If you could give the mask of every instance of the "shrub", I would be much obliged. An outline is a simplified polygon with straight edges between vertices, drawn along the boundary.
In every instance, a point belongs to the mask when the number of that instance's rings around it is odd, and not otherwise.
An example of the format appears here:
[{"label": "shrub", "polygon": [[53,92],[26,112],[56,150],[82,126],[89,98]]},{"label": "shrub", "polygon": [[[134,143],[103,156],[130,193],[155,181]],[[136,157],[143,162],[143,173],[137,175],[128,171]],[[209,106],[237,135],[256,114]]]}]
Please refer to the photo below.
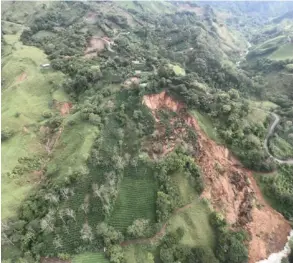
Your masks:
[{"label": "shrub", "polygon": [[13,130],[7,127],[6,127],[2,129],[1,132],[1,141],[5,141],[12,137],[14,133],[14,132]]},{"label": "shrub", "polygon": [[51,118],[52,117],[52,113],[48,111],[44,111],[42,114],[43,117],[46,118]]}]

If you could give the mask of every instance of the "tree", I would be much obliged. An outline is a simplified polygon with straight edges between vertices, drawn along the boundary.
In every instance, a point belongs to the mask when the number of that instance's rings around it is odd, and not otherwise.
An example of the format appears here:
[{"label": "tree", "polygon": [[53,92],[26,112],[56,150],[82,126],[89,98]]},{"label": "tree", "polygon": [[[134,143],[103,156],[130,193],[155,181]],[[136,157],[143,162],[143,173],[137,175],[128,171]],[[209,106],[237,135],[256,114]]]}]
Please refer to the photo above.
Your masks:
[{"label": "tree", "polygon": [[167,263],[172,263],[174,262],[173,249],[171,248],[162,248],[160,251],[160,260],[161,258],[162,262]]},{"label": "tree", "polygon": [[14,132],[13,130],[7,127],[6,127],[2,129],[1,132],[1,141],[5,141],[12,137],[14,133]]},{"label": "tree", "polygon": [[172,206],[171,202],[170,197],[169,195],[163,192],[159,191],[157,194],[156,207],[157,205],[157,213],[158,219],[160,222],[164,221],[168,219],[168,217],[172,211]]},{"label": "tree", "polygon": [[133,223],[132,225],[127,228],[127,234],[132,237],[136,238],[143,237],[147,235],[149,231],[149,220],[143,219],[136,219]]},{"label": "tree", "polygon": [[92,229],[88,223],[84,223],[82,228],[80,232],[81,236],[81,239],[87,242],[92,242],[93,238],[94,240],[94,236],[92,230]]},{"label": "tree", "polygon": [[49,233],[53,232],[55,228],[54,224],[55,218],[55,211],[51,209],[50,209],[48,213],[46,215],[41,221],[40,223],[41,227],[41,230],[45,232],[45,233]]},{"label": "tree", "polygon": [[56,235],[56,236],[53,241],[53,246],[54,244],[55,249],[58,249],[63,247],[62,241],[59,235]]},{"label": "tree", "polygon": [[118,245],[113,245],[109,246],[106,253],[108,254],[110,258],[110,262],[113,263],[123,263],[124,261],[124,255],[122,247]]}]

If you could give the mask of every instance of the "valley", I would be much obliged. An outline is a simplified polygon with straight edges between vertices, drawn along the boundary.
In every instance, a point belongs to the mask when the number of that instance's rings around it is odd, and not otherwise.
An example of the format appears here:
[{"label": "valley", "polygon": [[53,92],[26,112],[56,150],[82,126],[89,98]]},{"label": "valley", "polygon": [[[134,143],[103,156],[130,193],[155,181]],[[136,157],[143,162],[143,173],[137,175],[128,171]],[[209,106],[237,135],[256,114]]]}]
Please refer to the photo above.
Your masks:
[{"label": "valley", "polygon": [[[1,132],[2,150],[2,244],[1,263],[105,263],[169,263],[176,262],[227,263],[262,262],[272,254],[283,250],[293,223],[293,102],[291,66],[293,62],[293,20],[291,3],[259,2],[254,3],[174,2],[165,1],[151,2],[130,1],[108,2],[3,2],[1,23],[2,77],[2,128]],[[286,253],[281,262],[291,262],[293,253]]]}]

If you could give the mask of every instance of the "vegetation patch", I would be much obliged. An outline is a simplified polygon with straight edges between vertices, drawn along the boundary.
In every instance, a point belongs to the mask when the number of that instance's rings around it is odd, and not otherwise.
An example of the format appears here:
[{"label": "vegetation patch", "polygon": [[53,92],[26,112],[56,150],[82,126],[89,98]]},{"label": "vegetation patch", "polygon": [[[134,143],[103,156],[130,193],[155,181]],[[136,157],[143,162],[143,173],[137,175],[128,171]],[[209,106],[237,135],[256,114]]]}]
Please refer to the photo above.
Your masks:
[{"label": "vegetation patch", "polygon": [[293,204],[292,200],[293,182],[293,169],[290,165],[281,165],[279,167],[278,172],[271,175],[262,174],[258,174],[256,178],[257,178],[264,193],[274,208],[276,209],[284,215],[285,215],[287,219],[292,220],[293,216],[292,209],[290,209]]},{"label": "vegetation patch", "polygon": [[150,221],[150,223],[154,223],[156,214],[155,215],[156,208],[155,206],[157,190],[157,184],[150,170],[147,167],[139,166],[135,168],[131,168],[130,175],[126,175],[123,179],[120,187],[118,196],[115,204],[114,209],[109,219],[109,224],[112,225],[119,230],[125,231],[127,227],[131,225],[135,219],[146,219]]},{"label": "vegetation patch", "polygon": [[[11,130],[11,137],[2,143],[2,151],[6,153],[2,157],[2,190],[3,198],[2,215],[5,219],[15,215],[18,206],[41,179],[40,175],[33,174],[33,171],[26,173],[20,177],[9,177],[5,174],[10,173],[19,163],[19,159],[23,157],[29,157],[38,155],[45,156],[45,147],[40,143],[41,137],[39,131],[40,123],[44,120],[43,115],[44,112],[54,112],[50,105],[52,98],[51,91],[57,88],[54,83],[63,81],[63,74],[59,72],[41,72],[39,65],[47,61],[46,55],[39,48],[22,45],[18,39],[20,35],[5,35],[5,41],[14,48],[12,52],[3,57],[2,77],[4,82],[2,85],[2,121],[3,131]],[[19,83],[18,78],[25,71],[28,78]],[[69,98],[61,90],[60,93],[65,99]]]},{"label": "vegetation patch", "polygon": [[215,127],[213,126],[212,121],[209,117],[197,111],[192,111],[192,115],[196,118],[201,128],[208,136],[210,138],[220,144],[224,143],[223,142],[219,135],[218,135]]},{"label": "vegetation patch", "polygon": [[293,43],[289,43],[284,45],[279,48],[275,52],[271,54],[269,58],[273,60],[280,60],[293,59]]},{"label": "vegetation patch", "polygon": [[84,253],[77,255],[73,257],[71,262],[74,263],[107,263],[109,262],[102,253],[101,253],[95,252],[97,253]]},{"label": "vegetation patch", "polygon": [[274,137],[270,139],[269,143],[269,147],[273,155],[274,156],[280,159],[289,159],[293,157],[293,147],[291,144],[281,137],[280,137],[277,135],[274,136]]},{"label": "vegetation patch", "polygon": [[189,178],[183,174],[178,173],[172,178],[177,186],[178,185],[181,197],[184,204],[190,204],[189,208],[187,208],[181,212],[175,215],[169,220],[168,227],[168,231],[175,231],[179,227],[184,228],[184,234],[180,242],[181,244],[189,246],[196,246],[207,247],[213,250],[215,240],[214,231],[212,227],[209,222],[209,217],[210,211],[208,205],[202,200],[196,192],[192,185],[191,178]]},{"label": "vegetation patch", "polygon": [[185,76],[185,74],[186,74],[184,69],[178,65],[174,65],[170,64],[169,66],[171,67],[175,74],[175,75],[180,76]]}]

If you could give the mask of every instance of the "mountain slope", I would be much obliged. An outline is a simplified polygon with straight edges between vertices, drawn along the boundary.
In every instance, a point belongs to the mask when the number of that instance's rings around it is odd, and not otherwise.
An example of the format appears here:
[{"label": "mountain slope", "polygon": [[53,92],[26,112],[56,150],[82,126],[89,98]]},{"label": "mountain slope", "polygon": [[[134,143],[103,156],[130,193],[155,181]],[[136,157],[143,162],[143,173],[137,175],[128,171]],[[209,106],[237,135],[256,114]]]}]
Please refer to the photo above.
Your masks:
[{"label": "mountain slope", "polygon": [[[241,69],[235,64],[246,47],[243,43],[244,33],[228,25],[227,19],[231,18],[227,10],[192,3],[148,2],[128,2],[56,2],[32,5],[22,11],[20,3],[5,3],[4,16],[4,24],[3,83],[3,122],[6,127],[2,132],[3,148],[10,149],[12,144],[16,150],[2,160],[9,165],[2,173],[4,177],[4,189],[12,189],[11,185],[36,175],[38,184],[26,183],[29,188],[22,197],[15,201],[14,212],[6,215],[2,232],[3,261],[56,261],[89,262],[96,260],[115,262],[195,262],[255,262],[282,248],[291,227],[283,216],[271,208],[263,198],[249,168],[262,172],[279,171],[278,180],[283,181],[292,167],[279,167],[267,153],[263,146],[270,120],[263,117],[256,121],[253,116],[255,105],[248,100],[259,97],[266,87],[264,76],[258,76],[250,65],[244,64]],[[291,203],[290,178],[284,191],[271,184],[282,206],[278,208],[288,219],[292,216],[290,209]],[[202,123],[223,145],[218,145],[205,134],[191,115],[192,110],[199,113]],[[24,137],[37,144],[41,150],[32,148],[30,143],[25,144],[26,155],[22,155],[17,140],[23,125]],[[21,58],[22,50],[32,50],[33,64],[27,56]],[[15,104],[23,105],[27,96],[30,107],[19,107],[13,118]],[[12,74],[15,60],[22,66]],[[16,11],[29,13],[18,16],[9,16]],[[5,198],[11,199],[10,191],[4,190]],[[36,105],[34,101],[42,98],[42,103]],[[30,83],[34,78],[45,81]],[[8,202],[3,208],[7,210],[11,209]],[[266,242],[268,235],[274,242]]]}]

